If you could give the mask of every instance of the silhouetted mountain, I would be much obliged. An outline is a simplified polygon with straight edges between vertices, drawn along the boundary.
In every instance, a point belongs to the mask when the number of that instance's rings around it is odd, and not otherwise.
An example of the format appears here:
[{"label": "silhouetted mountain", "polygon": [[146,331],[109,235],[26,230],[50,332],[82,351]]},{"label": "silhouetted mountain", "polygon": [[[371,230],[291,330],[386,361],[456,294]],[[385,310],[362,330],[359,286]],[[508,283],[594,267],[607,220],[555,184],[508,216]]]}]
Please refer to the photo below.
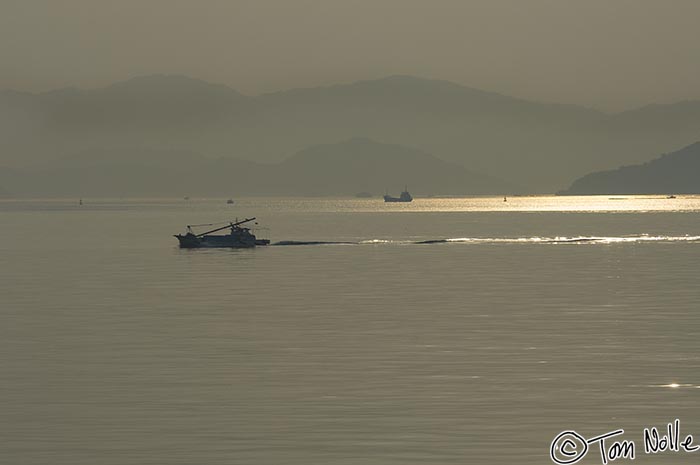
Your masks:
[{"label": "silhouetted mountain", "polygon": [[450,82],[402,76],[324,87],[288,90],[249,98],[227,87],[181,76],[158,75],[135,78],[100,89],[85,90],[65,89],[39,94],[0,91],[0,165],[26,167],[73,153],[100,151],[117,147],[133,147],[146,150],[184,150],[214,158],[227,157],[267,163],[282,161],[287,155],[319,143],[332,143],[359,135],[422,150],[442,159],[528,187],[529,191],[554,191],[566,181],[586,172],[640,162],[666,149],[684,145],[700,138],[700,102],[684,102],[673,105],[653,105],[614,116],[572,105],[542,104],[461,86]]},{"label": "silhouetted mountain", "polygon": [[333,108],[352,107],[383,107],[401,111],[426,112],[435,116],[442,115],[454,115],[458,116],[475,115],[479,117],[491,116],[495,114],[513,114],[519,111],[530,115],[535,110],[545,116],[552,110],[560,111],[578,118],[597,118],[599,112],[572,105],[553,104],[549,105],[541,104],[463,86],[446,81],[425,79],[409,76],[396,75],[381,79],[329,86],[304,89],[295,89],[262,95],[256,98],[264,104],[274,106],[300,105],[315,106],[329,106]]},{"label": "silhouetted mountain", "polygon": [[700,193],[700,141],[670,154],[665,154],[660,157],[642,165],[624,166],[615,170],[591,173],[576,180],[570,188],[559,193],[563,195],[614,194],[672,194],[676,193],[685,194],[691,193],[695,194]]},{"label": "silhouetted mountain", "polygon": [[232,192],[244,194],[244,189],[236,189],[236,181],[247,183],[250,179],[265,179],[258,169],[262,170],[266,166],[247,161],[232,159],[208,159],[189,151],[179,150],[144,149],[125,148],[121,149],[87,151],[69,156],[30,168],[20,168],[0,169],[0,182],[18,196],[45,196],[72,196],[76,197],[97,196],[127,197],[172,195],[181,196],[193,194],[202,195],[227,195]]},{"label": "silhouetted mountain", "polygon": [[170,76],[158,75],[135,78],[100,89],[88,90],[64,89],[43,94],[42,98],[48,108],[52,127],[69,131],[96,130],[120,131],[127,130],[143,132],[146,128],[153,132],[197,129],[208,126],[243,111],[247,113],[250,99],[227,87],[181,76]]},{"label": "silhouetted mountain", "polygon": [[0,181],[21,195],[36,196],[97,196],[218,195],[307,195],[311,196],[350,195],[362,191],[384,192],[387,188],[398,191],[407,183],[415,195],[440,194],[508,194],[522,192],[520,188],[494,178],[473,173],[460,166],[442,161],[424,152],[396,145],[378,143],[365,138],[355,138],[341,143],[314,146],[296,153],[282,163],[264,164],[226,158],[208,159],[188,151],[127,149],[83,153],[66,157],[39,168],[0,170]]},{"label": "silhouetted mountain", "polygon": [[700,119],[700,101],[683,101],[672,104],[654,104],[645,106],[641,108],[620,113],[613,116],[613,125],[617,130],[648,131],[656,131],[683,132],[687,130],[697,130]]},{"label": "silhouetted mountain", "polygon": [[380,193],[387,189],[399,192],[407,184],[415,195],[442,194],[496,194],[520,192],[521,188],[489,176],[473,173],[458,165],[445,162],[422,151],[392,144],[381,144],[366,138],[354,138],[341,143],[318,145],[302,150],[280,164],[277,184],[284,186],[291,192],[298,192],[308,195],[349,195],[362,191]]}]

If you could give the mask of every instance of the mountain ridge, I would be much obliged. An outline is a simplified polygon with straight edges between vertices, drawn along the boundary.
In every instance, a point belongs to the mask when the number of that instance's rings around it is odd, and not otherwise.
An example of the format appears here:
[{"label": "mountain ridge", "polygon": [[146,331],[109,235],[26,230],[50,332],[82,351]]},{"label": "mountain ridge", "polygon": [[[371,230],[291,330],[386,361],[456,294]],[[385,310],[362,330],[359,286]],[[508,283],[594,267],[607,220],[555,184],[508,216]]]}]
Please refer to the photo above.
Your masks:
[{"label": "mountain ridge", "polygon": [[40,94],[0,93],[0,139],[3,143],[0,165],[20,168],[42,163],[65,154],[121,146],[165,150],[184,149],[210,157],[230,157],[265,163],[281,162],[289,155],[314,144],[331,143],[358,135],[419,149],[450,162],[527,187],[530,192],[554,192],[583,173],[638,163],[673,146],[683,146],[700,138],[700,104],[685,103],[663,107],[677,115],[670,119],[667,112],[653,106],[613,115],[574,105],[531,102],[446,81],[398,75],[372,80],[246,96],[227,86],[178,75],[149,75],[118,82],[106,87],[88,90],[65,90]]},{"label": "mountain ridge", "polygon": [[238,95],[242,97],[253,99],[263,97],[270,97],[288,93],[301,93],[306,91],[333,90],[341,88],[361,86],[377,83],[400,82],[412,82],[429,83],[441,85],[462,91],[467,91],[499,98],[544,106],[559,107],[571,107],[609,116],[621,115],[645,110],[684,105],[700,105],[700,98],[688,98],[676,101],[662,103],[654,102],[614,112],[602,111],[585,105],[563,102],[551,102],[512,96],[496,91],[481,89],[443,79],[429,78],[405,74],[395,74],[373,79],[365,79],[349,82],[315,86],[296,87],[255,94],[245,94],[226,84],[210,82],[206,80],[177,73],[153,73],[133,76],[102,86],[84,88],[73,86],[68,86],[36,92],[8,88],[0,89],[0,94],[14,94],[26,96],[44,96],[56,93],[69,92],[87,93],[127,87],[140,83],[172,81],[199,85],[203,88],[218,88]]},{"label": "mountain ridge", "polygon": [[109,152],[85,152],[66,157],[47,165],[25,170],[0,170],[0,182],[18,196],[106,196],[129,197],[148,195],[222,195],[349,196],[361,191],[382,192],[388,187],[410,184],[415,195],[430,195],[510,194],[521,192],[521,188],[495,178],[471,172],[460,166],[448,163],[420,150],[393,144],[386,144],[362,137],[358,137],[336,143],[311,146],[294,154],[281,163],[266,164],[231,158],[207,158],[185,150],[150,150],[122,149],[130,154],[121,158]]},{"label": "mountain ridge", "polygon": [[643,164],[622,166],[617,169],[590,173],[574,181],[569,188],[558,193],[560,195],[632,194],[695,194],[700,193],[700,179],[697,175],[700,171],[700,142],[696,142],[674,152],[664,154]]}]

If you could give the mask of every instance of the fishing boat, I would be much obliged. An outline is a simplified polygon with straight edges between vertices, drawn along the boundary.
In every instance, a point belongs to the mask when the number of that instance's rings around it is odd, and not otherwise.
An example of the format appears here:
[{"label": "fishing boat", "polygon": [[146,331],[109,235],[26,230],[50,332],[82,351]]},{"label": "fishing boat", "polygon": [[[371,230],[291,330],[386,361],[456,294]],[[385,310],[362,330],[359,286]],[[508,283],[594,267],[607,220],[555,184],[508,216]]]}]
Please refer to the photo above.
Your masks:
[{"label": "fishing boat", "polygon": [[406,186],[405,190],[401,193],[399,197],[393,197],[387,194],[383,197],[385,202],[411,202],[413,199],[410,193],[408,191]]},{"label": "fishing boat", "polygon": [[[187,233],[183,235],[178,234],[173,236],[178,239],[180,248],[252,248],[252,247],[269,245],[270,240],[266,239],[258,239],[255,235],[250,232],[250,228],[241,226],[257,219],[256,218],[247,218],[241,221],[231,222],[224,226],[207,231],[203,233],[195,234],[192,229],[194,226],[187,225]],[[214,235],[214,233],[228,229],[230,230],[229,234]]]}]

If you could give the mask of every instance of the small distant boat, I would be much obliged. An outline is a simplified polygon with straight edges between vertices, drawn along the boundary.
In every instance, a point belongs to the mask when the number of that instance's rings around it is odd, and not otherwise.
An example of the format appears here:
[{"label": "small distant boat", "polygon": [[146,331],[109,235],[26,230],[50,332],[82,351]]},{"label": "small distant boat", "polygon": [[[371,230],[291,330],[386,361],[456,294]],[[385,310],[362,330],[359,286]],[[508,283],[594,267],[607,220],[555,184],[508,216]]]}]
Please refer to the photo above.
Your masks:
[{"label": "small distant boat", "polygon": [[674,195],[670,195],[665,198],[669,199],[676,199],[676,196]]},{"label": "small distant boat", "polygon": [[409,192],[408,191],[406,186],[405,190],[401,193],[399,197],[393,197],[387,194],[383,197],[385,202],[412,202],[413,198]]},{"label": "small distant boat", "polygon": [[234,201],[232,199],[228,199],[226,203],[229,204],[234,204]]},{"label": "small distant boat", "polygon": [[190,197],[189,196],[185,196],[183,199],[187,201],[188,200],[190,200]]},{"label": "small distant boat", "polygon": [[[192,230],[192,226],[187,225],[187,233],[183,235],[178,234],[174,236],[178,239],[180,248],[252,248],[252,247],[269,245],[270,240],[266,239],[258,239],[255,235],[251,233],[249,228],[241,226],[256,219],[257,218],[247,218],[241,221],[231,222],[225,226],[208,231],[196,235]],[[225,235],[213,235],[212,233],[225,230],[230,228],[230,233]]]}]

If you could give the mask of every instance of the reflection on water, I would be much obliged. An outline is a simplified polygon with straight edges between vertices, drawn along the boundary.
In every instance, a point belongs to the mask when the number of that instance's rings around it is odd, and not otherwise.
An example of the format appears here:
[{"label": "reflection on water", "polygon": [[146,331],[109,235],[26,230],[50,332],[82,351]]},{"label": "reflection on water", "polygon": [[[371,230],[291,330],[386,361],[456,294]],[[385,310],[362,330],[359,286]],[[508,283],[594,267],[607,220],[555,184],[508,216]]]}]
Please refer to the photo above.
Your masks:
[{"label": "reflection on water", "polygon": [[15,210],[25,211],[32,210],[50,211],[55,210],[119,210],[157,207],[196,210],[203,206],[209,212],[214,210],[228,214],[235,213],[247,208],[263,208],[267,211],[364,212],[543,212],[633,212],[674,211],[683,212],[700,211],[700,195],[679,195],[673,198],[664,195],[596,196],[553,196],[520,196],[508,197],[505,203],[502,197],[432,198],[416,198],[412,203],[385,203],[381,198],[345,199],[323,198],[242,198],[237,200],[235,206],[228,205],[225,199],[196,198],[188,199],[82,199],[83,205],[77,199],[40,199],[0,200],[0,211]]},{"label": "reflection on water", "polygon": [[[0,462],[18,464],[160,464],[164,463],[345,464],[548,463],[549,444],[560,431],[573,428],[588,437],[623,427],[639,443],[642,429],[680,419],[686,433],[700,434],[700,368],[697,270],[700,223],[697,196],[673,199],[535,198],[419,199],[408,205],[386,205],[377,200],[237,199],[233,208],[222,199],[111,201],[0,201],[3,235],[0,245],[1,347]],[[190,224],[224,220],[255,215],[269,228],[258,233],[279,242],[351,242],[248,250],[179,250],[172,235]],[[695,455],[640,456],[638,463],[695,463]],[[580,463],[599,463],[594,453]]]},{"label": "reflection on water", "polygon": [[281,241],[269,244],[273,246],[326,245],[357,245],[398,244],[433,244],[448,243],[452,244],[465,243],[477,244],[482,243],[528,243],[551,244],[573,244],[577,243],[602,244],[608,244],[626,242],[693,242],[700,241],[700,236],[659,236],[640,235],[636,236],[616,237],[538,237],[496,238],[481,237],[467,238],[430,239],[417,241],[403,240],[391,240],[371,239],[354,242],[350,241]]}]

